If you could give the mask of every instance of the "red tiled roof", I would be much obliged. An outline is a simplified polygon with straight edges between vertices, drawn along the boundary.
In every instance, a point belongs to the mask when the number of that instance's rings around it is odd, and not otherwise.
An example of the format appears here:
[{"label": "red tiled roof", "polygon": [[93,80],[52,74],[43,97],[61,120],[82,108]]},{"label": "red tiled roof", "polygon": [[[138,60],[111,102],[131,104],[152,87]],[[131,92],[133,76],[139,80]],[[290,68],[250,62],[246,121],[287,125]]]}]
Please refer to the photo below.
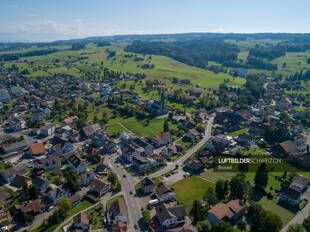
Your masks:
[{"label": "red tiled roof", "polygon": [[43,144],[44,143],[37,143],[30,145],[30,149],[33,155],[39,155],[45,152],[46,152],[46,150]]},{"label": "red tiled roof", "polygon": [[228,204],[220,203],[218,204],[209,210],[208,213],[211,213],[215,215],[218,219],[219,220],[226,219],[224,218],[231,219],[235,215],[241,212],[245,207],[244,203],[240,200],[236,199],[238,200],[233,200],[227,203]]}]

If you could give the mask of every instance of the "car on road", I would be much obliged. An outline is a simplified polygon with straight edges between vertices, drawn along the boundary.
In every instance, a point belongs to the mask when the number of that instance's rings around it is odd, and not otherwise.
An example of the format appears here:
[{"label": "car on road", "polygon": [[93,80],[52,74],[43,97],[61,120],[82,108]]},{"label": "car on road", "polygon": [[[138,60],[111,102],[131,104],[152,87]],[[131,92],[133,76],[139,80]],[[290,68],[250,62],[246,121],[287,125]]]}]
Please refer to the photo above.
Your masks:
[{"label": "car on road", "polygon": [[172,170],[172,174],[174,174],[178,173],[178,170],[174,170],[173,172]]},{"label": "car on road", "polygon": [[132,193],[134,192],[130,191],[130,195],[132,195]]},{"label": "car on road", "polygon": [[126,178],[126,176],[127,175],[123,174],[123,178]]}]

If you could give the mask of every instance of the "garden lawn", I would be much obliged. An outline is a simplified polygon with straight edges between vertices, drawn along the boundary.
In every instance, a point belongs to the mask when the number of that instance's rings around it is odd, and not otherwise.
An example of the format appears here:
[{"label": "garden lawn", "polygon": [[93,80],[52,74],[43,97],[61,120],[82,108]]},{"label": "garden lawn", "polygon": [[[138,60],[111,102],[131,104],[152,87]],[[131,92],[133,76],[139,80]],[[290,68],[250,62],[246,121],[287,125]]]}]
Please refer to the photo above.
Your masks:
[{"label": "garden lawn", "polygon": [[153,136],[159,134],[163,132],[163,129],[164,121],[167,119],[163,118],[155,118],[150,121],[148,125],[146,121],[146,120],[139,121],[131,123],[124,123],[123,125],[129,130],[135,133],[140,136],[148,137]]},{"label": "garden lawn", "polygon": [[281,216],[280,217],[282,221],[284,227],[295,215],[294,213],[277,204],[277,199],[273,200],[269,200],[265,197],[262,198],[262,199],[257,202],[257,203],[261,204],[264,209],[269,211],[279,216]]},{"label": "garden lawn", "polygon": [[108,199],[107,205],[107,209],[110,209],[112,203],[117,200],[119,199],[123,199],[124,201],[124,196],[122,195],[118,195],[120,196],[117,196],[109,200]]},{"label": "garden lawn", "polygon": [[171,186],[173,188],[176,195],[176,199],[181,203],[183,203],[188,214],[192,208],[192,207],[194,200],[202,200],[204,195],[209,187],[214,188],[216,188],[214,184],[196,176],[192,176],[182,180]]},{"label": "garden lawn", "polygon": [[[69,211],[68,214],[64,220],[65,220],[81,211],[93,205],[93,204],[85,200],[84,200]],[[33,232],[44,232],[42,231],[41,230],[41,224],[40,226],[30,231]],[[53,230],[49,230],[52,231],[59,225],[57,224],[55,224],[53,227]]]},{"label": "garden lawn", "polygon": [[229,133],[228,136],[237,136],[248,132],[249,128],[245,128]]},{"label": "garden lawn", "polygon": [[203,178],[213,183],[220,179],[223,180],[229,180],[237,173],[231,172],[217,172],[212,168],[210,169],[209,169],[205,172],[200,175]]}]

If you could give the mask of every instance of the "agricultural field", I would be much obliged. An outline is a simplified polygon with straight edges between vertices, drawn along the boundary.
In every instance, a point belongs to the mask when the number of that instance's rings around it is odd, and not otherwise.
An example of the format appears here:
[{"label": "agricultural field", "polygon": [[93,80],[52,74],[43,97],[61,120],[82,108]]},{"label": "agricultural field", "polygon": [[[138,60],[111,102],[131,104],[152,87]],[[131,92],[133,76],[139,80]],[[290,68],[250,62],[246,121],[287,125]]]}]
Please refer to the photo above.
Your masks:
[{"label": "agricultural field", "polygon": [[[20,71],[26,69],[30,72],[27,76],[37,77],[35,76],[46,76],[58,73],[65,73],[79,77],[84,77],[84,72],[97,70],[98,72],[102,71],[101,64],[103,62],[103,66],[115,71],[135,73],[140,72],[146,73],[147,79],[155,79],[160,80],[172,87],[171,82],[172,77],[176,77],[180,79],[189,79],[194,84],[200,84],[202,88],[215,88],[225,80],[223,79],[229,80],[228,85],[235,86],[240,86],[246,81],[241,78],[234,78],[228,74],[222,73],[214,74],[213,72],[184,64],[167,57],[161,56],[152,56],[150,63],[155,65],[153,69],[145,69],[138,67],[145,63],[145,61],[134,61],[135,57],[132,53],[125,53],[123,49],[117,46],[103,47],[98,47],[93,44],[88,44],[86,49],[77,51],[67,50],[56,52],[48,55],[23,58],[17,61],[6,63],[5,67],[9,67],[14,64],[18,67]],[[117,52],[114,57],[108,58],[106,49]],[[125,54],[133,55],[130,57],[125,57]]]}]

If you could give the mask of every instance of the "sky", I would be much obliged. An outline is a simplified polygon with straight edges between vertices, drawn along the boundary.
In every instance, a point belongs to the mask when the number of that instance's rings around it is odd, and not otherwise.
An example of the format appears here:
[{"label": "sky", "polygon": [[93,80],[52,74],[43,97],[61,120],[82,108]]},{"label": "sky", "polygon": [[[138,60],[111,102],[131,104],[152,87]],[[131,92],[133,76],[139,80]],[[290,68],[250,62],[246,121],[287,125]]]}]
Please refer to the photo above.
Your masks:
[{"label": "sky", "polygon": [[26,42],[49,41],[96,36],[133,34],[157,34],[199,32],[244,33],[275,32],[310,33],[310,0],[305,0],[0,0],[0,42]]}]

